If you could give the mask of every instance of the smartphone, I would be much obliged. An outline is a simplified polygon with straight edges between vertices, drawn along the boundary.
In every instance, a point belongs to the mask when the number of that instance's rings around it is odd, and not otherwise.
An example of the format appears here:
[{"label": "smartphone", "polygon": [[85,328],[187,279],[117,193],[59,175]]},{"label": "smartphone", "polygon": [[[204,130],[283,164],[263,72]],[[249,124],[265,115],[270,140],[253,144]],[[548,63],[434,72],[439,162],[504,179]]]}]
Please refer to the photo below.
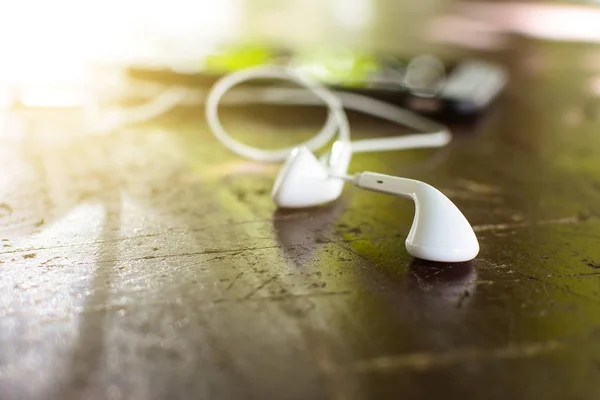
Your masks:
[{"label": "smartphone", "polygon": [[[483,113],[501,93],[507,82],[507,73],[497,65],[478,60],[464,60],[452,65],[444,65],[444,73],[430,78],[420,78],[421,82],[414,83],[415,79],[407,79],[407,74],[397,74],[397,80],[380,79],[381,75],[391,75],[385,70],[379,70],[357,84],[340,82],[331,85],[334,89],[362,94],[404,107],[423,114],[451,118],[455,117],[462,118],[475,117]],[[427,75],[426,71],[417,73]]]},{"label": "smartphone", "polygon": [[363,52],[353,52],[345,49],[319,48],[301,52],[256,46],[228,47],[207,56],[200,63],[197,71],[181,72],[148,69],[141,66],[130,66],[127,71],[129,76],[136,79],[160,81],[169,84],[209,87],[225,74],[249,67],[267,64],[284,65],[308,75],[334,90],[358,93],[410,109],[416,112],[441,119],[460,119],[476,117],[482,114],[502,92],[508,80],[507,72],[500,66],[485,60],[469,59],[449,62],[430,54],[407,57],[385,54],[370,54]]}]

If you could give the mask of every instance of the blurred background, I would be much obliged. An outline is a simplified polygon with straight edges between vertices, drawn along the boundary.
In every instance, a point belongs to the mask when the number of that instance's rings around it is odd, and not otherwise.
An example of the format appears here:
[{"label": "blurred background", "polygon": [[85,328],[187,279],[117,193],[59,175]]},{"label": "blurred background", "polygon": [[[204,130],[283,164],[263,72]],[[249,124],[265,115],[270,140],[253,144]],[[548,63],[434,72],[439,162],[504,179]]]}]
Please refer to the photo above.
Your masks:
[{"label": "blurred background", "polygon": [[[129,1],[23,0],[1,2],[0,7],[0,103],[8,107],[16,102],[26,106],[69,106],[80,104],[93,88],[106,87],[107,81],[99,81],[98,68],[131,66],[188,73],[199,72],[206,68],[207,57],[233,45],[237,50],[236,58],[228,64],[240,67],[269,60],[269,51],[283,46],[296,52],[312,53],[317,47],[321,54],[339,54],[340,49],[365,54],[390,54],[408,58],[424,53],[433,54],[437,57],[459,59],[466,54],[507,52],[514,47],[514,36],[527,36],[551,41],[600,42],[600,8],[595,7],[595,1],[562,3],[552,2],[483,2],[439,0],[407,1],[373,0],[209,0]],[[115,85],[115,69],[102,77]]]}]

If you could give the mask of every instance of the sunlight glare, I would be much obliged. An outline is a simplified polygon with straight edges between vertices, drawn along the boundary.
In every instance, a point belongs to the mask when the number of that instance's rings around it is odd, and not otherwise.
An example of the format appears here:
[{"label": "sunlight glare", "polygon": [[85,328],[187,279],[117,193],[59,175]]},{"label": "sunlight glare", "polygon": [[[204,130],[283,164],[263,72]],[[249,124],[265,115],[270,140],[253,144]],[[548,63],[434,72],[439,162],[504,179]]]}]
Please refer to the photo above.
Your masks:
[{"label": "sunlight glare", "polygon": [[[140,0],[110,0],[98,1],[62,0],[7,0],[0,3],[0,92],[23,94],[28,98],[20,101],[27,104],[59,106],[76,101],[77,96],[68,91],[55,91],[56,86],[64,85],[84,91],[91,80],[94,65],[118,65],[136,63],[172,66],[195,63],[199,57],[229,35],[235,34],[240,18],[240,0],[168,0],[148,2]],[[41,86],[37,88],[23,90],[23,86]]]}]

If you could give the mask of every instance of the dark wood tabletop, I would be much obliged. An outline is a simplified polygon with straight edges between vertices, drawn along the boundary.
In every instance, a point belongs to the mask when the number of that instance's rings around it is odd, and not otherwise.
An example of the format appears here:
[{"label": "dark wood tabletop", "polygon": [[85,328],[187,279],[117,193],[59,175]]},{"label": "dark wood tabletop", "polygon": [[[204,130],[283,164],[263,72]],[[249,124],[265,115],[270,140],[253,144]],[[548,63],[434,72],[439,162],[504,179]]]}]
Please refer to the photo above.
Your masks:
[{"label": "dark wood tabletop", "polygon": [[[81,135],[54,111],[19,110],[7,121],[0,144],[0,399],[67,399],[268,399],[425,399],[600,399],[600,73],[600,51],[593,45],[550,43],[514,37],[509,50],[487,55],[506,66],[510,73],[510,84],[496,104],[475,122],[452,126],[456,137],[449,148],[355,155],[351,171],[369,170],[420,179],[437,187],[456,203],[472,224],[481,244],[480,256],[468,263],[442,264],[413,259],[403,245],[414,215],[411,201],[346,187],[342,198],[329,206],[295,211],[278,211],[269,197],[278,166],[246,161],[228,151],[209,132],[200,106],[177,109],[157,120],[102,135]],[[322,123],[325,111],[318,109],[229,108],[222,112],[224,123],[240,138],[259,145],[291,144],[311,135]],[[398,128],[359,114],[350,114],[354,139],[398,134]]]}]

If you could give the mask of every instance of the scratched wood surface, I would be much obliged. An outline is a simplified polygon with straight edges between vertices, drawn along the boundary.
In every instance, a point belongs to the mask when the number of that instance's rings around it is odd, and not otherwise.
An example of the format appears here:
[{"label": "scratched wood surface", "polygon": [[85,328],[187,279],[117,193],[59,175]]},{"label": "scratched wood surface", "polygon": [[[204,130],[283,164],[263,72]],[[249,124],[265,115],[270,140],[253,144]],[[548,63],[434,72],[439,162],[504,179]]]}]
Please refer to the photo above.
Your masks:
[{"label": "scratched wood surface", "polygon": [[[287,212],[276,211],[268,196],[278,167],[247,162],[230,153],[211,136],[198,108],[180,109],[157,121],[105,135],[82,136],[64,115],[23,110],[6,122],[0,149],[0,398],[49,399],[269,398],[286,399],[422,398],[549,399],[600,399],[600,102],[590,87],[598,90],[600,56],[592,47],[522,43],[500,57],[513,74],[510,87],[495,108],[475,125],[456,128],[456,140],[448,150],[356,155],[351,167],[419,178],[438,187],[464,211],[480,238],[481,255],[472,262],[448,266],[411,259],[403,245],[413,214],[411,202],[347,187],[341,200],[324,208]],[[323,110],[226,109],[223,120],[245,140],[270,144],[295,142],[313,132],[323,120]],[[396,134],[396,127],[353,114],[352,123],[355,138]]]}]

